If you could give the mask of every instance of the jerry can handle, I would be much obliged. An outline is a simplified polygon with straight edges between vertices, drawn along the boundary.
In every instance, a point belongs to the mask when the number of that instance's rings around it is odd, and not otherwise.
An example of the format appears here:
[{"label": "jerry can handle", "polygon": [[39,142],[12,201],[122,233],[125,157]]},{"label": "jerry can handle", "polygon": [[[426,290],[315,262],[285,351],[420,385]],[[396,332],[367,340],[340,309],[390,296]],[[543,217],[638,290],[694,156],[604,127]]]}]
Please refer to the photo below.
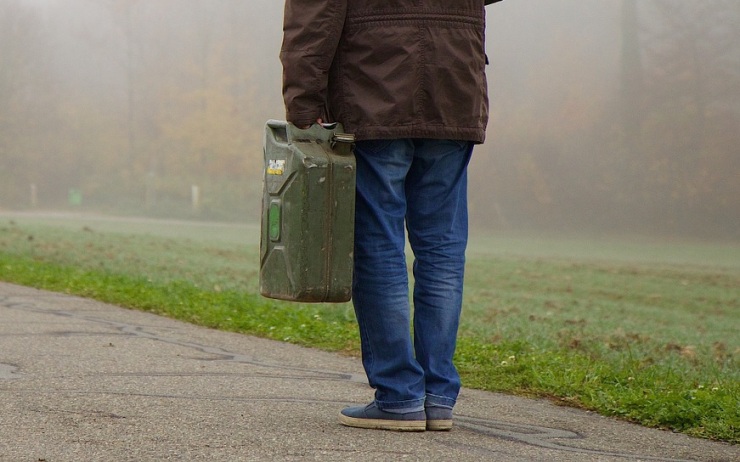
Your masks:
[{"label": "jerry can handle", "polygon": [[272,120],[268,120],[266,124],[268,131],[273,139],[279,144],[285,145],[288,144],[288,123],[285,121],[276,120],[270,119]]},{"label": "jerry can handle", "polygon": [[[315,140],[319,139],[330,142],[332,147],[337,143],[345,143],[352,144],[356,141],[354,134],[335,132],[335,130],[342,130],[342,126],[338,123],[329,123],[315,124],[306,129],[299,129],[292,124],[286,121],[276,120],[267,120],[266,127],[267,135],[275,142],[282,145],[290,144],[298,138],[302,140]],[[315,129],[320,126],[319,130]]]},{"label": "jerry can handle", "polygon": [[354,134],[342,133],[335,133],[332,140],[333,142],[338,143],[336,142],[343,143],[353,143],[355,142],[355,138]]}]

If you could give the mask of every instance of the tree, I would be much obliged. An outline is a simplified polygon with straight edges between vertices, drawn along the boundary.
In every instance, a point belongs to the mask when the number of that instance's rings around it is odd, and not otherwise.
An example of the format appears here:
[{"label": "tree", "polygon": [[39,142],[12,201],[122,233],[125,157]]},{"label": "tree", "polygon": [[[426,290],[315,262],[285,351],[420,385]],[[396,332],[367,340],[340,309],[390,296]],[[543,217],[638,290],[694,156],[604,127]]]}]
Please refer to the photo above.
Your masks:
[{"label": "tree", "polygon": [[41,156],[46,139],[42,136],[37,137],[35,129],[48,125],[50,115],[44,105],[48,96],[46,76],[48,58],[44,48],[45,41],[44,26],[39,16],[30,8],[17,1],[0,1],[0,205],[27,202],[29,184],[36,178],[43,163]]},{"label": "tree", "polygon": [[[737,184],[737,169],[727,168],[737,164],[736,147],[717,140],[732,140],[740,128],[726,122],[737,121],[740,113],[740,53],[737,46],[740,41],[740,3],[730,0],[714,0],[702,2],[655,0],[649,4],[650,25],[645,32],[644,49],[651,65],[646,70],[646,113],[643,131],[650,134],[647,144],[648,168],[644,171],[652,181],[652,208],[660,207],[667,212],[667,224],[674,227],[692,225],[687,222],[704,222],[715,228],[719,226],[731,231],[738,218],[736,209],[716,206],[727,201],[722,185],[728,182]],[[706,214],[713,210],[711,217]]]}]

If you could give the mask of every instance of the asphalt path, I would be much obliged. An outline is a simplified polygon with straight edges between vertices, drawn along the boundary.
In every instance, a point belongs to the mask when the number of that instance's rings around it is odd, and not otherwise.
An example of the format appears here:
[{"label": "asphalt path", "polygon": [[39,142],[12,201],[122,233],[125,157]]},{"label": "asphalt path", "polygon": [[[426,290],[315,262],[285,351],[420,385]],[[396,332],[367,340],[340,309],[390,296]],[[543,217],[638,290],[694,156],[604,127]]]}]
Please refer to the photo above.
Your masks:
[{"label": "asphalt path", "polygon": [[230,461],[417,461],[740,461],[739,447],[640,426],[540,400],[463,389],[457,406],[454,427],[450,432],[403,433],[349,428],[338,424],[338,413],[344,406],[368,403],[372,396],[358,359],[234,333],[217,331],[142,312],[129,310],[81,298],[0,283],[0,461],[144,461],[177,460]]}]

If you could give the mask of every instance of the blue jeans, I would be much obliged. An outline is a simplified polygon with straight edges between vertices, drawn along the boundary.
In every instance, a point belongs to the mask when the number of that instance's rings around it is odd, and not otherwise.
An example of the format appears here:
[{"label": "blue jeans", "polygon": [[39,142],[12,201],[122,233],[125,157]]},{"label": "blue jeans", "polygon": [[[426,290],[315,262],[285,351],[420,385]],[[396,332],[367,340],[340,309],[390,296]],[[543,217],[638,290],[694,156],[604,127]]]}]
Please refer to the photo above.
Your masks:
[{"label": "blue jeans", "polygon": [[[467,197],[467,168],[472,152],[472,142],[423,139],[358,141],[356,146],[357,176],[353,301],[360,332],[363,364],[371,386],[376,389],[375,398],[378,407],[386,410],[423,408],[424,404],[453,407],[460,389],[460,379],[453,362],[462,301],[465,254],[468,234]],[[408,274],[406,262],[404,224],[408,232],[408,239],[415,258],[413,266],[414,282],[413,343],[411,336],[411,316]]]}]

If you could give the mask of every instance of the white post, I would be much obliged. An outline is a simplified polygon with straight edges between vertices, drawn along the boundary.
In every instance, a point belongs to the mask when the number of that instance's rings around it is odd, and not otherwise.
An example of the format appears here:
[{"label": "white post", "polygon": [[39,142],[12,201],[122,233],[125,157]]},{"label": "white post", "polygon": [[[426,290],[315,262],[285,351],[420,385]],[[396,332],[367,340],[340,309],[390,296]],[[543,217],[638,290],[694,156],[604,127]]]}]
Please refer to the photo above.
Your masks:
[{"label": "white post", "polygon": [[200,207],[200,190],[199,186],[195,185],[191,185],[191,199],[192,207],[193,211],[198,211]]},{"label": "white post", "polygon": [[30,186],[30,195],[31,193],[30,199],[31,207],[35,208],[38,204],[37,190],[37,186],[35,183],[31,183]]},{"label": "white post", "polygon": [[156,175],[153,171],[149,171],[145,178],[145,206],[147,210],[148,210],[155,206],[157,201],[156,192]]}]

